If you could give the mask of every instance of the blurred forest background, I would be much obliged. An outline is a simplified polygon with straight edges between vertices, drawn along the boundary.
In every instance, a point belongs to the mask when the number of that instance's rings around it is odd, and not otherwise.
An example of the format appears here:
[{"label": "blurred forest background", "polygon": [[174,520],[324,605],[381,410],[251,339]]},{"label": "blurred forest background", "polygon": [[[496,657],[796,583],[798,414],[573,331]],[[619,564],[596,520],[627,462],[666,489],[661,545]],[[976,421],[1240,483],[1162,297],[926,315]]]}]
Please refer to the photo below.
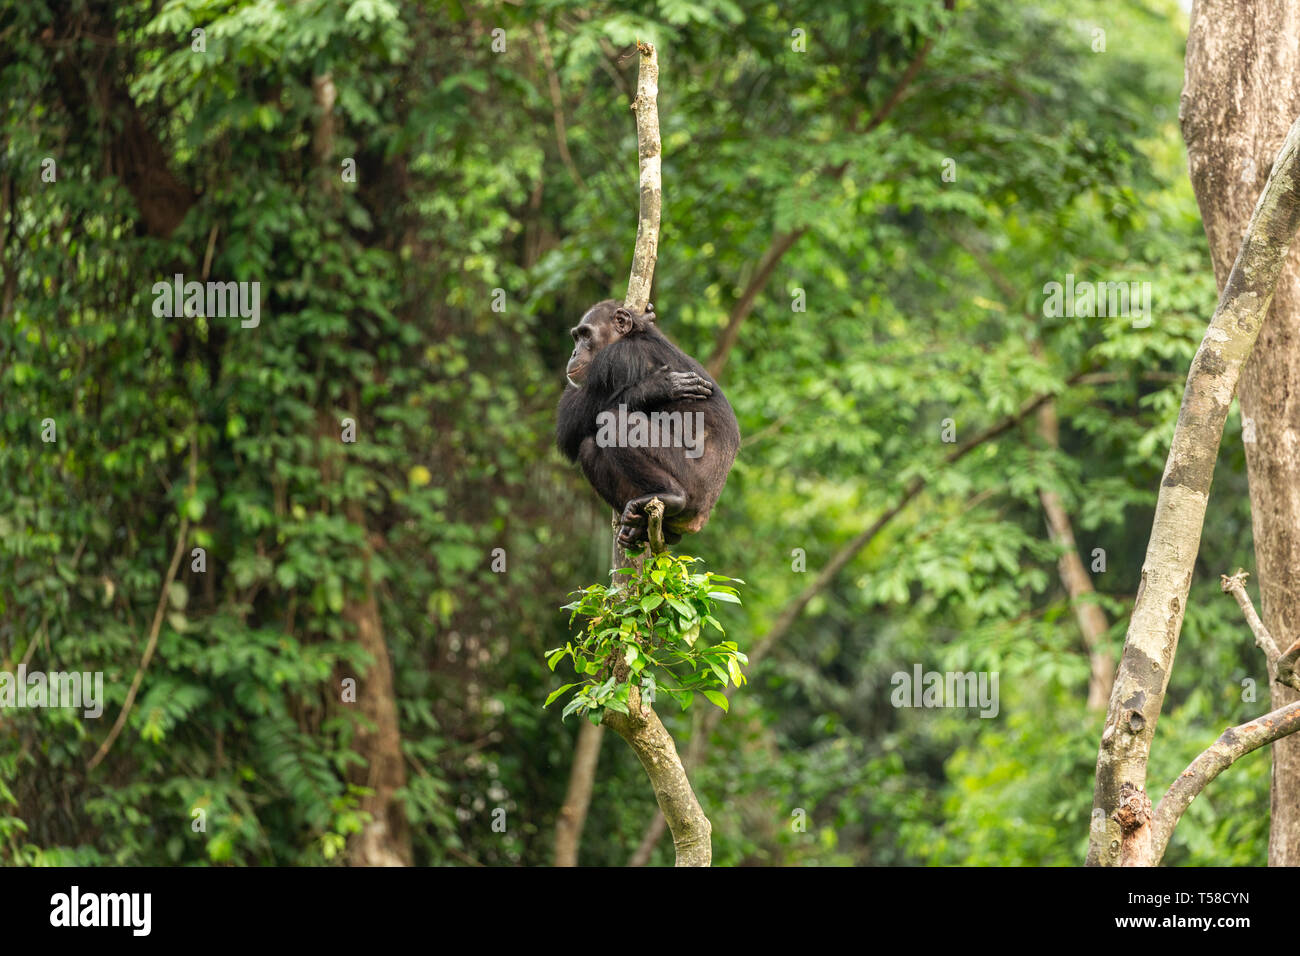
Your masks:
[{"label": "blurred forest background", "polygon": [[[568,637],[568,592],[607,577],[609,511],[552,446],[570,327],[594,300],[624,295],[637,212],[634,40],[659,47],[664,200],[655,303],[663,330],[715,370],[739,417],[744,445],[710,527],[678,548],[748,583],[724,622],[745,651],[775,634],[691,777],[714,827],[714,864],[1079,864],[1084,856],[1102,711],[1088,702],[1093,665],[1117,661],[1186,371],[1217,298],[1177,122],[1187,21],[1175,0],[886,0],[471,3],[400,0],[181,0],[142,2],[7,0],[0,15],[0,254],[0,669],[103,670],[107,701],[99,721],[72,710],[7,710],[0,721],[0,861],[12,864],[313,864],[365,860],[363,821],[388,821],[388,851],[413,864],[550,864],[580,722],[541,705],[561,680],[542,655]],[[1263,662],[1217,576],[1253,562],[1240,418],[1233,406],[1151,779],[1168,782],[1222,730],[1268,708],[1242,699],[1242,680],[1266,681]],[[1268,755],[1243,759],[1190,808],[1165,859],[1168,864],[1261,864],[1266,860]],[[626,864],[654,813],[654,797],[631,750],[606,733],[580,852],[582,864]],[[999,671],[1000,713],[891,707],[891,674],[922,669]],[[175,275],[261,283],[261,319],[155,317],[152,286]],[[1044,284],[1081,280],[1151,282],[1153,321],[1046,316]],[[1053,501],[1067,515],[1107,630],[1089,646],[1061,577],[1044,507]],[[144,654],[157,616],[157,641],[121,735],[92,770]],[[1054,399],[951,463],[949,453],[1044,393]],[[339,679],[361,674],[358,704],[339,703]],[[693,717],[660,710],[682,748]],[[355,419],[357,441],[339,442],[342,419]]]}]

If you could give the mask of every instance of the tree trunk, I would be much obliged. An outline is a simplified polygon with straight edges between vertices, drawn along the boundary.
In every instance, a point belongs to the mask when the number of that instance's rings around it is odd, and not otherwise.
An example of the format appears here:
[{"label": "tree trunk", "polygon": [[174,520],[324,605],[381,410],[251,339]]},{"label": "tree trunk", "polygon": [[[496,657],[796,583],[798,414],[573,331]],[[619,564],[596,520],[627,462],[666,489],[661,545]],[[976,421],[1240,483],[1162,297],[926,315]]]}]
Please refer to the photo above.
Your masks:
[{"label": "tree trunk", "polygon": [[606,709],[603,721],[626,740],[636,753],[651,781],[660,810],[672,832],[676,851],[676,867],[708,867],[711,863],[711,824],[696,798],[672,738],[650,706],[641,702],[639,689],[634,684],[629,691],[629,715]]},{"label": "tree trunk", "polygon": [[1099,748],[1088,861],[1092,865],[1128,864],[1150,858],[1151,803],[1146,793],[1147,764],[1183,622],[1223,428],[1241,376],[1263,326],[1276,283],[1286,264],[1300,219],[1300,123],[1292,125],[1255,210],[1211,322],[1192,361],[1161,484],[1137,594]]},{"label": "tree trunk", "polygon": [[[1188,151],[1191,177],[1209,241],[1220,291],[1224,287],[1253,207],[1268,174],[1270,163],[1300,109],[1300,7],[1289,0],[1197,0],[1192,13],[1180,117]],[[1300,252],[1293,248],[1278,282],[1274,299],[1255,349],[1243,371],[1239,392],[1249,484],[1256,562],[1264,623],[1283,648],[1300,636],[1300,512]],[[1269,865],[1300,865],[1300,738],[1292,736],[1273,744],[1272,808]],[[1270,681],[1274,710],[1300,699],[1294,691]]]},{"label": "tree trunk", "polygon": [[[409,828],[402,805],[395,799],[396,792],[406,784],[392,667],[370,573],[370,543],[364,507],[358,500],[345,501],[344,510],[349,522],[360,528],[365,539],[364,591],[359,597],[348,595],[341,615],[355,633],[355,639],[373,661],[363,675],[341,674],[336,676],[357,676],[356,703],[362,716],[353,746],[365,763],[349,771],[349,780],[373,791],[360,800],[359,809],[369,814],[371,819],[348,843],[348,863],[357,866],[409,866],[414,861]],[[326,483],[341,483],[341,466],[333,444],[337,442],[337,422],[327,413],[318,413],[317,430],[325,452],[321,460],[322,477]]]},{"label": "tree trunk", "polygon": [[555,866],[560,867],[577,867],[581,837],[590,803],[604,730],[603,725],[594,725],[584,719],[580,725],[579,732],[575,747],[568,788],[564,802],[557,817],[555,840]]},{"label": "tree trunk", "polygon": [[354,748],[367,761],[360,781],[373,792],[361,800],[360,809],[370,814],[371,819],[350,843],[349,863],[359,866],[409,866],[413,860],[409,831],[402,807],[395,799],[396,792],[406,784],[391,664],[383,634],[376,600],[367,576],[366,589],[362,600],[349,600],[342,614],[355,629],[358,642],[374,659],[363,679],[358,680],[357,702],[364,717],[374,727],[358,729]]},{"label": "tree trunk", "polygon": [[[349,863],[359,866],[410,866],[413,860],[409,829],[402,806],[395,798],[397,791],[407,785],[391,663],[368,567],[365,572],[365,590],[360,600],[348,599],[342,615],[354,627],[358,643],[374,660],[362,679],[358,680],[357,702],[366,721],[372,726],[358,729],[355,746],[366,762],[362,783],[373,792],[361,799],[360,809],[370,814],[371,819],[349,844]],[[347,508],[349,521],[365,529],[365,516],[360,504],[349,501]]]},{"label": "tree trunk", "polygon": [[[1090,664],[1090,679],[1086,706],[1091,711],[1105,711],[1115,678],[1112,656],[1105,644],[1108,625],[1104,612],[1094,600],[1095,592],[1089,572],[1079,555],[1069,516],[1059,495],[1053,490],[1041,488],[1039,492],[1051,540],[1063,549],[1058,565],[1059,576],[1066,590],[1081,633]],[[1052,448],[1059,448],[1059,429],[1055,401],[1044,402],[1038,411],[1039,433]]]}]

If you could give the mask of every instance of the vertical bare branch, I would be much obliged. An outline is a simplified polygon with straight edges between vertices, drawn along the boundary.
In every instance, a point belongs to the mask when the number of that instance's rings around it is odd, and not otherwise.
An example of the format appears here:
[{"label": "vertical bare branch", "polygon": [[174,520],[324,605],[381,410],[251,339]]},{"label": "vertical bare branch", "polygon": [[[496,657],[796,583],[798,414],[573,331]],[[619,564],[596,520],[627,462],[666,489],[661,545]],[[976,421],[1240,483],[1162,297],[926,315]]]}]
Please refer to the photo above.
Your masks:
[{"label": "vertical bare branch", "polygon": [[636,97],[631,107],[637,114],[640,210],[632,266],[625,302],[627,308],[637,313],[644,312],[650,300],[650,293],[656,262],[661,210],[661,146],[657,101],[659,68],[656,49],[649,43],[638,43],[640,62]]},{"label": "vertical bare branch", "polygon": [[[649,704],[641,701],[638,688],[633,684],[629,694],[629,715],[607,710],[603,721],[630,743],[651,780],[660,809],[673,833],[678,866],[709,866],[711,862],[711,826],[697,800],[672,739]],[[640,61],[635,108],[638,132],[640,212],[631,275],[624,305],[635,312],[644,311],[648,304],[656,261],[661,205],[661,149],[657,101],[659,68],[656,49],[649,43],[638,43]],[[614,553],[620,552],[615,539]]]},{"label": "vertical bare branch", "polygon": [[[693,791],[674,742],[650,705],[642,701],[637,685],[630,686],[628,715],[606,710],[603,721],[627,741],[637,755],[651,781],[660,810],[674,834],[678,866],[709,866],[711,862],[711,826]],[[635,312],[644,312],[648,306],[656,263],[662,199],[661,146],[657,102],[659,68],[656,49],[649,43],[637,43],[640,60],[636,97],[632,107],[636,113],[638,138],[640,204],[638,226],[625,306]],[[595,770],[594,758],[572,769],[566,808],[574,796],[589,791]],[[662,551],[662,503],[653,500],[647,510],[652,553]],[[624,554],[616,542],[619,515],[615,514],[611,571],[639,560]],[[564,820],[564,826],[581,832],[582,818]],[[599,737],[587,735],[589,748],[599,745]],[[560,835],[557,831],[557,863]],[[572,855],[576,861],[576,843]]]}]

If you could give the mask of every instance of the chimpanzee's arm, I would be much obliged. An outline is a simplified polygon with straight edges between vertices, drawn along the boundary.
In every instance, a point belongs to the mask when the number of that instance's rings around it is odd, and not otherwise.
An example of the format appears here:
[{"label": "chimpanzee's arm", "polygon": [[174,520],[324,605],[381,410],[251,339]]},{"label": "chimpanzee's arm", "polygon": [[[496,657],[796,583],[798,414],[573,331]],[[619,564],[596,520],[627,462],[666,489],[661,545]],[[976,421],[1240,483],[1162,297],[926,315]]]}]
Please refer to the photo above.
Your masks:
[{"label": "chimpanzee's arm", "polygon": [[642,410],[651,409],[670,402],[690,399],[701,400],[709,398],[713,390],[712,384],[706,379],[691,371],[675,371],[663,364],[638,381],[630,383],[611,392],[605,406],[613,409],[622,404],[627,406],[629,410]]},{"label": "chimpanzee's arm", "polygon": [[590,393],[584,388],[567,388],[562,395],[558,408],[556,436],[558,449],[571,461],[577,461],[584,438],[595,433],[597,408],[593,406]]}]

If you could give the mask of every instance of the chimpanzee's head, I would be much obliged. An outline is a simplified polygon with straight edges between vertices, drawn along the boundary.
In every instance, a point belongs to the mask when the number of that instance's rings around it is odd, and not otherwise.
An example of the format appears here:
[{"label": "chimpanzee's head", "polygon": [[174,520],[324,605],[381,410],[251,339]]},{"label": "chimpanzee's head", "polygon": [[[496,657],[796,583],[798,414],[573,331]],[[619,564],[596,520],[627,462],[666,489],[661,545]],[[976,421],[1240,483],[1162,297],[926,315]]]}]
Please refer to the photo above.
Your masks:
[{"label": "chimpanzee's head", "polygon": [[646,312],[639,316],[634,316],[617,301],[610,299],[596,304],[585,313],[579,323],[570,331],[576,345],[567,366],[566,373],[569,383],[577,388],[583,385],[591,362],[598,352],[628,335],[643,331],[655,320],[653,304],[648,304]]}]

